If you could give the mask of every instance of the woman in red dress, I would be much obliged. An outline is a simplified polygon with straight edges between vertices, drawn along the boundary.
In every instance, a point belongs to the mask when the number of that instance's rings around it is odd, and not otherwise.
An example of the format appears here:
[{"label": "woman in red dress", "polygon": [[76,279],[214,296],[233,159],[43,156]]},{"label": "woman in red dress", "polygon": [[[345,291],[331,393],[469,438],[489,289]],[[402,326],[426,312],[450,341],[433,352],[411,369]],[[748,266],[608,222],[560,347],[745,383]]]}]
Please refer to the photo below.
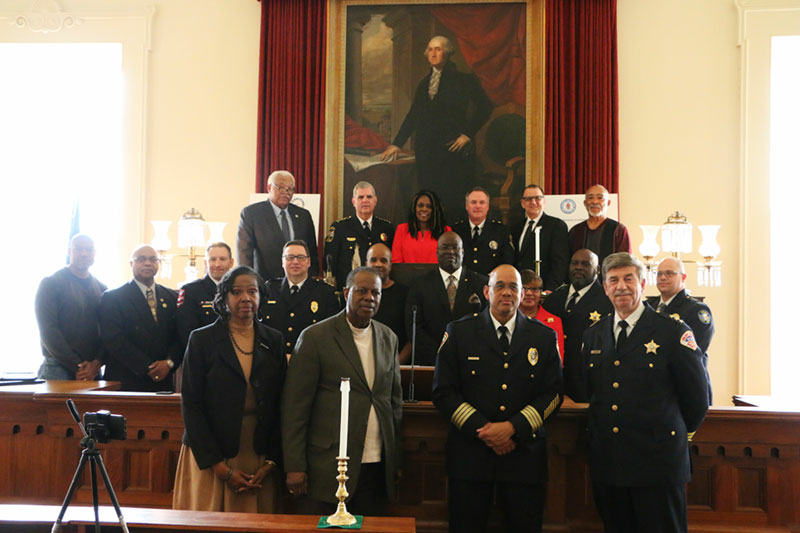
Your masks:
[{"label": "woman in red dress", "polygon": [[452,229],[446,225],[444,210],[441,201],[433,191],[427,190],[422,190],[415,194],[409,209],[408,222],[399,224],[395,232],[392,248],[392,263],[437,263],[436,251],[438,238],[445,232]]}]

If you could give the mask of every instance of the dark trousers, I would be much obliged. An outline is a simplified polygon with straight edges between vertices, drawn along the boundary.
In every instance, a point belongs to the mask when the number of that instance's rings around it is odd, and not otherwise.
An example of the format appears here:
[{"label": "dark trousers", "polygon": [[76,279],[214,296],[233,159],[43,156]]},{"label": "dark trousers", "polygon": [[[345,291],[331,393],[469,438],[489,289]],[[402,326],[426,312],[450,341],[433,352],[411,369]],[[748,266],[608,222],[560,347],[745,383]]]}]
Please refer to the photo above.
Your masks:
[{"label": "dark trousers", "polygon": [[[386,487],[385,464],[382,460],[380,463],[369,463],[361,465],[357,486],[353,489],[348,486],[351,497],[346,503],[348,512],[354,515],[373,516],[384,516],[388,499]],[[297,504],[297,511],[301,514],[327,516],[336,512],[337,504],[309,498],[305,496],[298,499]]]},{"label": "dark trousers", "polygon": [[688,532],[685,490],[684,484],[661,487],[615,487],[594,483],[593,487],[595,503],[604,524],[606,533],[684,533]]},{"label": "dark trousers", "polygon": [[495,490],[497,503],[504,515],[504,531],[518,533],[528,532],[539,533],[542,529],[542,524],[545,489],[543,484],[528,484],[504,482],[486,482],[448,478],[448,499],[449,531],[455,533],[486,532]]}]

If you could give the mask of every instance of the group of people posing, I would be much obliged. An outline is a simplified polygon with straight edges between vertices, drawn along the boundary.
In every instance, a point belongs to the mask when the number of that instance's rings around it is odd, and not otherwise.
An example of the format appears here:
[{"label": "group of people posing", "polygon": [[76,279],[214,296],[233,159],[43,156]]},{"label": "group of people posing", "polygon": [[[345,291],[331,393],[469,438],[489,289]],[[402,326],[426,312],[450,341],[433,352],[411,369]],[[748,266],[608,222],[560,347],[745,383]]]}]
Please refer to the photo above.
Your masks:
[{"label": "group of people posing", "polygon": [[[160,259],[151,246],[140,246],[131,254],[132,281],[110,291],[89,273],[95,246],[86,234],[71,239],[68,266],[42,281],[35,301],[45,359],[39,374],[46,379],[96,379],[104,364],[105,379],[121,381],[123,390],[160,391],[181,389],[185,431],[176,476],[173,506],[180,509],[279,512],[284,488],[294,500],[297,512],[328,515],[335,511],[340,377],[351,377],[348,454],[348,508],[356,514],[381,515],[394,495],[402,470],[400,365],[411,358],[410,332],[416,331],[415,362],[435,366],[432,399],[449,423],[447,454],[449,520],[451,531],[485,531],[495,492],[508,531],[540,531],[547,475],[546,421],[557,412],[565,396],[589,404],[589,436],[594,498],[608,531],[686,531],[685,483],[689,480],[688,440],[699,426],[711,401],[706,352],[714,329],[709,308],[686,294],[683,264],[668,258],[657,267],[659,296],[644,302],[644,266],[630,254],[626,228],[605,217],[608,195],[600,186],[588,189],[585,203],[591,217],[568,233],[564,222],[543,213],[544,197],[539,186],[527,186],[521,202],[527,218],[510,228],[488,218],[490,195],[478,188],[466,194],[467,219],[449,227],[435,193],[423,190],[414,197],[407,222],[396,227],[373,215],[377,200],[373,186],[363,181],[352,190],[355,215],[332,223],[325,240],[324,263],[335,279],[334,287],[313,277],[319,270],[313,226],[309,212],[290,203],[296,184],[288,171],[269,176],[269,200],[243,208],[237,239],[238,264],[226,243],[211,243],[206,252],[206,276],[174,291],[154,282]],[[406,287],[390,278],[398,256],[405,262],[435,263]],[[539,239],[540,275],[536,274],[532,239]]]}]

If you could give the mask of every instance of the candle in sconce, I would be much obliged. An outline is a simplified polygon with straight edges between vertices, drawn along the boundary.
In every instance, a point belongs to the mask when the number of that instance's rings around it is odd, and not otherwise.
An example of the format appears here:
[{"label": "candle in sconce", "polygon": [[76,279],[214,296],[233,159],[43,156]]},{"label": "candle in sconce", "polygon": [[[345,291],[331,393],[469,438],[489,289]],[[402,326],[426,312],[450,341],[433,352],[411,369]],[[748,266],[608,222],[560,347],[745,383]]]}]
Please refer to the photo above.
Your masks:
[{"label": "candle in sconce", "polygon": [[537,225],[534,230],[535,238],[535,261],[541,261],[540,254],[540,236],[541,226]]},{"label": "candle in sconce", "polygon": [[349,404],[350,378],[346,378],[342,377],[340,387],[341,395],[341,406],[339,444],[339,450],[338,457],[341,458],[347,457],[348,422],[349,418]]}]

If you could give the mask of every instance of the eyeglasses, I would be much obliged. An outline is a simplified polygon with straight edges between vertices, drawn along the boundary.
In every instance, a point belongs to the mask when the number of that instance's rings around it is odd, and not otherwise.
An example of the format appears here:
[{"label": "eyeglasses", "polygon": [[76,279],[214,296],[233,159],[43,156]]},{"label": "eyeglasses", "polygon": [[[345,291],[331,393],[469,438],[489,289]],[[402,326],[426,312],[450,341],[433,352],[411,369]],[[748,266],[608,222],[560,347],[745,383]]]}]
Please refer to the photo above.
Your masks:
[{"label": "eyeglasses", "polygon": [[540,202],[544,199],[544,195],[537,195],[535,196],[523,196],[522,199],[523,201],[528,202],[535,201]]},{"label": "eyeglasses", "polygon": [[273,184],[272,187],[276,189],[280,192],[286,194],[292,194],[296,191],[294,187],[286,187],[278,185]]},{"label": "eyeglasses", "polygon": [[534,292],[534,293],[538,292],[542,292],[543,288],[541,287],[527,287],[523,286],[523,292]]},{"label": "eyeglasses", "polygon": [[511,290],[513,292],[519,292],[519,286],[515,283],[508,284],[508,285],[503,282],[497,282],[489,287],[494,287],[494,290],[499,291],[503,291],[507,289]]},{"label": "eyeglasses", "polygon": [[282,258],[288,262],[299,261],[304,261],[310,257],[307,255],[284,255]]},{"label": "eyeglasses", "polygon": [[148,262],[153,263],[159,263],[160,261],[159,257],[155,256],[138,256],[133,258],[133,261],[137,263],[144,263]]},{"label": "eyeglasses", "polygon": [[670,271],[657,271],[657,277],[662,277],[671,278],[675,276],[676,275],[680,274],[679,272],[668,270]]}]

